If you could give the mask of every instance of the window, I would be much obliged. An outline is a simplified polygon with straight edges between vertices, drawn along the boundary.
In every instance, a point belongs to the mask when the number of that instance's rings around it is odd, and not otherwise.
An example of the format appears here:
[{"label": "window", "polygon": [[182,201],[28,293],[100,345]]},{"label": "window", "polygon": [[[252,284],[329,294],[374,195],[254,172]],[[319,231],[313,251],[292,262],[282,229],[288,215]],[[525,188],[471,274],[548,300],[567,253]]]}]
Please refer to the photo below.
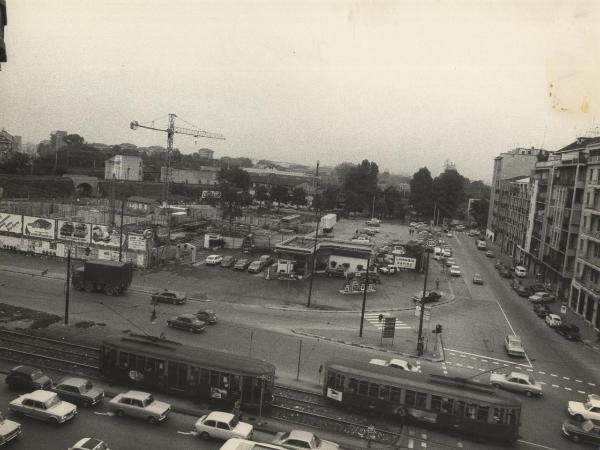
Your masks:
[{"label": "window", "polygon": [[470,403],[468,404],[467,404],[464,416],[465,417],[472,419],[474,419],[476,418],[477,406],[478,405]]},{"label": "window", "polygon": [[408,406],[413,406],[415,405],[416,397],[416,391],[406,390],[405,399],[405,404]]},{"label": "window", "polygon": [[464,401],[456,401],[455,404],[454,411],[454,415],[460,417],[464,416],[465,412],[465,406],[466,406]]},{"label": "window", "polygon": [[349,391],[353,393],[356,393],[358,390],[358,380],[351,378],[349,382]]},{"label": "window", "polygon": [[214,427],[216,426],[216,424],[214,420],[207,420],[203,423],[205,426]]},{"label": "window", "polygon": [[432,395],[431,400],[431,409],[435,411],[441,411],[442,399],[442,397],[438,396]]},{"label": "window", "polygon": [[358,389],[358,393],[363,395],[367,395],[368,391],[368,382],[364,381],[360,381],[359,384]]},{"label": "window", "polygon": [[428,395],[426,393],[422,393],[418,392],[416,396],[416,407],[422,408],[426,408],[427,398]]},{"label": "window", "polygon": [[494,412],[493,421],[496,423],[504,423],[505,417],[505,410],[502,408],[494,408]]},{"label": "window", "polygon": [[489,411],[489,407],[480,405],[478,408],[477,413],[477,420],[488,422]]},{"label": "window", "polygon": [[446,413],[451,413],[453,408],[454,401],[453,399],[443,398],[442,401],[441,408],[441,412]]},{"label": "window", "polygon": [[370,384],[369,389],[369,396],[372,397],[378,398],[379,394],[379,385],[377,384]]},{"label": "window", "polygon": [[388,386],[381,386],[379,394],[379,397],[380,399],[388,401],[390,398],[390,387]]},{"label": "window", "polygon": [[399,403],[401,398],[401,389],[393,387],[392,386],[390,393],[390,400],[393,402]]},{"label": "window", "polygon": [[225,430],[230,430],[230,428],[228,424],[223,422],[217,422],[217,428]]}]

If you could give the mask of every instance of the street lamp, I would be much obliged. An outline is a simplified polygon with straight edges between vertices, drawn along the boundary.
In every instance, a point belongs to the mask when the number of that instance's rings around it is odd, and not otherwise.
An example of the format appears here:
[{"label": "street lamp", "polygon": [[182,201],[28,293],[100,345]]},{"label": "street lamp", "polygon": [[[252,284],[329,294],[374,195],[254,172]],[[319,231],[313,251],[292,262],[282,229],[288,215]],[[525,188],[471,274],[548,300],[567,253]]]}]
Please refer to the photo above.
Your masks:
[{"label": "street lamp", "polygon": [[424,349],[422,332],[425,308],[425,303],[427,284],[429,264],[429,255],[435,242],[429,240],[424,250],[426,254],[425,269],[424,283],[422,296],[419,303],[420,307],[420,314],[418,334],[417,345],[417,355],[422,356]]}]

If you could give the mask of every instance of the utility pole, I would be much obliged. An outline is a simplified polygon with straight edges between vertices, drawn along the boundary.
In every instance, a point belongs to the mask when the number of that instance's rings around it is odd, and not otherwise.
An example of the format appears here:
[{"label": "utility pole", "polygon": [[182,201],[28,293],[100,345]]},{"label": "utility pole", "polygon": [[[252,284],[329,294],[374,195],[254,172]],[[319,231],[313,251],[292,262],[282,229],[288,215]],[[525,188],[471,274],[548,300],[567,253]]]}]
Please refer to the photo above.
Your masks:
[{"label": "utility pole", "polygon": [[71,257],[71,249],[69,246],[68,250],[67,261],[67,273],[65,291],[65,312],[64,325],[68,325],[69,315],[69,305],[70,283],[70,279]]},{"label": "utility pole", "polygon": [[123,261],[122,260],[122,255],[123,235],[123,222],[124,210],[125,202],[123,199],[121,202],[121,206],[120,227],[119,248],[119,262]]},{"label": "utility pole", "polygon": [[375,218],[375,213],[374,215],[375,208],[375,204],[376,196],[374,192],[373,196],[372,209],[372,213],[371,218]]},{"label": "utility pole", "polygon": [[[309,287],[307,303],[307,308],[310,308],[311,304],[311,298],[313,282],[314,273],[316,265],[317,253],[317,244],[319,228],[320,218],[320,211],[317,204],[317,207],[315,208],[316,224],[316,228],[314,240],[313,251],[313,258],[311,268],[309,283]],[[319,162],[318,160],[316,165],[315,186],[315,198],[317,193],[318,183]]]},{"label": "utility pole", "polygon": [[370,254],[367,260],[367,267],[366,274],[365,285],[363,293],[363,299],[361,313],[361,320],[360,324],[359,337],[363,337],[363,327],[365,311],[366,305],[367,291],[369,279],[369,272],[370,258]]},{"label": "utility pole", "polygon": [[423,341],[422,332],[424,316],[425,308],[425,301],[428,275],[430,247],[425,247],[426,257],[424,282],[423,291],[420,303],[420,314],[418,334],[417,347],[417,355],[420,356],[423,354]]}]

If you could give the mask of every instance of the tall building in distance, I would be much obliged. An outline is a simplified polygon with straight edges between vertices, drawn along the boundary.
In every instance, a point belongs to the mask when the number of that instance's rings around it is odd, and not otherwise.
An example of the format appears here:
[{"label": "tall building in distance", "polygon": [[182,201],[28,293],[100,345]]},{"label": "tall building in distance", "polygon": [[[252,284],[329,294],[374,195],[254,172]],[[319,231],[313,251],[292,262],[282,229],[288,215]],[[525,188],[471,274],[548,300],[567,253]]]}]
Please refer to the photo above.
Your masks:
[{"label": "tall building in distance", "polygon": [[206,148],[202,148],[197,151],[198,154],[201,159],[213,159],[214,155],[214,151],[210,149]]},{"label": "tall building in distance", "polygon": [[55,153],[56,152],[67,145],[65,139],[68,135],[67,131],[62,131],[58,130],[51,133],[51,141],[52,149]]},{"label": "tall building in distance", "polygon": [[3,129],[0,132],[0,156],[5,157],[16,152],[21,152],[21,136],[13,136]]},{"label": "tall building in distance", "polygon": [[5,32],[4,30],[7,25],[7,17],[6,0],[0,0],[0,70],[1,68],[1,63],[7,62],[7,54],[5,42]]},{"label": "tall building in distance", "polygon": [[109,180],[114,179],[118,180],[137,181],[143,181],[143,163],[141,157],[137,156],[115,155],[115,156],[105,161],[105,179]]}]

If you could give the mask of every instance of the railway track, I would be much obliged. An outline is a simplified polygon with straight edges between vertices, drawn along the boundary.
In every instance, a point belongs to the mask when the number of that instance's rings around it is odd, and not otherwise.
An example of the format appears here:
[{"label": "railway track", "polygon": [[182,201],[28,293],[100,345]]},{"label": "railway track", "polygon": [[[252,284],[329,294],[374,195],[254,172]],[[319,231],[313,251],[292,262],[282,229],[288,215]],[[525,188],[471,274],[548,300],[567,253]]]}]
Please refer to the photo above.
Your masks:
[{"label": "railway track", "polygon": [[369,439],[376,442],[391,445],[395,443],[401,438],[402,430],[402,425],[376,416],[366,416],[344,411],[330,404],[319,394],[312,392],[276,385],[274,392],[274,397],[270,412],[270,416],[278,420],[296,423],[365,439]]},{"label": "railway track", "polygon": [[47,338],[4,329],[0,329],[0,358],[13,361],[65,372],[89,375],[98,375],[99,365],[99,348],[77,344],[66,341]]}]

